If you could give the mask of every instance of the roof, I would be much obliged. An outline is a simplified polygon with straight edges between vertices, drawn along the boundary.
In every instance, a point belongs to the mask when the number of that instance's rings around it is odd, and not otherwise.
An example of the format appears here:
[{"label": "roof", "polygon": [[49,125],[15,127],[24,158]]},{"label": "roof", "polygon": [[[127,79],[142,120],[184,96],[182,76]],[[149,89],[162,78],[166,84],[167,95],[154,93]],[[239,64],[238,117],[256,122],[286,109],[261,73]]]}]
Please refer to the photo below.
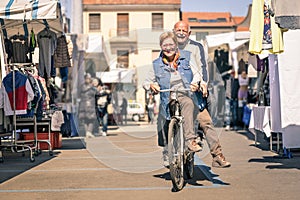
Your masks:
[{"label": "roof", "polygon": [[233,19],[237,25],[238,24],[239,24],[245,20],[245,17],[241,16],[234,16]]},{"label": "roof", "polygon": [[182,20],[188,22],[190,26],[207,27],[224,27],[235,26],[236,24],[232,17],[230,12],[183,12],[182,15]]},{"label": "roof", "polygon": [[131,4],[140,5],[159,5],[164,4],[169,5],[167,4],[172,5],[177,4],[181,5],[181,0],[83,0],[83,4],[94,4],[111,5],[133,5]]}]

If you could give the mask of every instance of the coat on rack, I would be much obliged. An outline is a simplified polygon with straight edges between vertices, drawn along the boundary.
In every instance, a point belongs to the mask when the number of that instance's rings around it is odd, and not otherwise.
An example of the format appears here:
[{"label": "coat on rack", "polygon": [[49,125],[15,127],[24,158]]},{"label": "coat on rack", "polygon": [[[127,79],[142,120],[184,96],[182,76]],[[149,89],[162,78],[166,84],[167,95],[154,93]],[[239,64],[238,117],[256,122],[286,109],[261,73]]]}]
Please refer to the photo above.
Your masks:
[{"label": "coat on rack", "polygon": [[[12,72],[6,75],[4,79],[3,80],[0,95],[0,108],[4,108],[4,112],[6,116],[12,115],[17,114],[15,115],[27,114],[28,102],[32,101],[34,97],[34,93],[28,78],[27,77],[27,76],[15,69],[14,73]],[[16,108],[14,108],[14,104],[13,93],[15,92],[15,101]],[[13,74],[15,75],[15,83],[13,83]],[[15,85],[15,88],[13,88],[13,85]]]},{"label": "coat on rack", "polygon": [[66,36],[64,35],[63,35],[57,38],[57,45],[54,56],[55,67],[57,68],[66,67],[71,67],[70,57],[68,49],[68,45],[66,40]]}]

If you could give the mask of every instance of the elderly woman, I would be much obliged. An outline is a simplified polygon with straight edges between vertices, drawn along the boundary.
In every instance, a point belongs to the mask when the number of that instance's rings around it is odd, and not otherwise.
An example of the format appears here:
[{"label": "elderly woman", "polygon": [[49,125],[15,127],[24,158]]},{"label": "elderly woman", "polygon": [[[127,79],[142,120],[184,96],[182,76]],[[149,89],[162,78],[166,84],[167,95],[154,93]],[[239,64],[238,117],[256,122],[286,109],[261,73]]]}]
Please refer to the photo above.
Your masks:
[{"label": "elderly woman", "polygon": [[[177,39],[173,32],[165,32],[160,35],[160,42],[161,52],[158,58],[153,61],[153,64],[143,85],[145,90],[150,90],[157,95],[160,89],[190,88],[192,92],[198,90],[199,81],[202,79],[201,73],[196,66],[194,60],[190,58],[190,52],[181,50],[178,49]],[[194,130],[194,114],[196,109],[195,106],[196,102],[194,100],[193,93],[189,91],[178,93],[178,99],[182,107],[182,114],[184,117],[185,121],[183,125],[185,137],[189,149],[195,152],[201,150],[201,148],[195,140],[196,136]],[[170,118],[170,112],[168,107],[170,92],[164,92],[160,94],[160,102],[157,129],[158,127],[158,142],[159,146],[166,146],[166,141],[168,130],[168,125]]]}]

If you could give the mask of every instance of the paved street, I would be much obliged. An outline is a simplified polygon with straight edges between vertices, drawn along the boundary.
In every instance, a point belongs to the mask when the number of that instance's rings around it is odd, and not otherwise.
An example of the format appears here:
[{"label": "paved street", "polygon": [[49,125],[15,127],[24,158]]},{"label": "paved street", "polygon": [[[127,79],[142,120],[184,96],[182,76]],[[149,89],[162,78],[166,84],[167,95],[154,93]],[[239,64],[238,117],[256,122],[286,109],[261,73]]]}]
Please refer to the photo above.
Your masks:
[{"label": "paved street", "polygon": [[162,167],[161,154],[161,149],[157,147],[155,125],[149,125],[145,122],[137,123],[131,123],[126,126],[110,127],[107,137],[98,137],[86,139],[80,138],[63,138],[63,147],[54,151],[54,156],[49,156],[46,150],[37,157],[34,163],[29,162],[28,155],[15,154],[4,152],[5,160],[0,165],[0,191],[1,199],[125,199],[234,199],[254,199],[259,200],[274,199],[299,199],[300,171],[300,152],[293,152],[293,159],[285,159],[268,150],[268,143],[262,136],[258,135],[259,146],[254,145],[254,136],[246,131],[233,131],[225,132],[222,128],[218,128],[224,153],[227,159],[232,163],[232,167],[225,169],[211,168],[211,158],[206,147],[195,158],[195,177],[187,182],[183,190],[179,192],[172,192],[172,185],[168,170]]}]

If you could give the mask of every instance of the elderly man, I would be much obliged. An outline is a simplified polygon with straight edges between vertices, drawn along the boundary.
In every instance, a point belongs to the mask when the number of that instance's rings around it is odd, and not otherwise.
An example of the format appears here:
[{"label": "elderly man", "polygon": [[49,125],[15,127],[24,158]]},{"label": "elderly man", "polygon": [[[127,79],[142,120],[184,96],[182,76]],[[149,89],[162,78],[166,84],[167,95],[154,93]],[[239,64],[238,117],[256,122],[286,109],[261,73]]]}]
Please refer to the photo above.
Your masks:
[{"label": "elderly man", "polygon": [[[203,93],[203,97],[206,98],[208,94],[207,89],[208,76],[207,69],[207,62],[205,58],[204,47],[199,43],[190,39],[189,38],[191,32],[188,24],[183,21],[178,21],[174,26],[173,32],[174,32],[177,38],[178,44],[179,49],[183,50],[190,51],[192,55],[195,59],[198,67],[202,69],[202,75],[201,88]],[[204,133],[206,137],[210,150],[210,152],[213,158],[212,167],[219,167],[223,168],[231,166],[230,162],[226,161],[222,151],[218,136],[212,122],[211,116],[206,108],[198,112],[197,118]]]}]

